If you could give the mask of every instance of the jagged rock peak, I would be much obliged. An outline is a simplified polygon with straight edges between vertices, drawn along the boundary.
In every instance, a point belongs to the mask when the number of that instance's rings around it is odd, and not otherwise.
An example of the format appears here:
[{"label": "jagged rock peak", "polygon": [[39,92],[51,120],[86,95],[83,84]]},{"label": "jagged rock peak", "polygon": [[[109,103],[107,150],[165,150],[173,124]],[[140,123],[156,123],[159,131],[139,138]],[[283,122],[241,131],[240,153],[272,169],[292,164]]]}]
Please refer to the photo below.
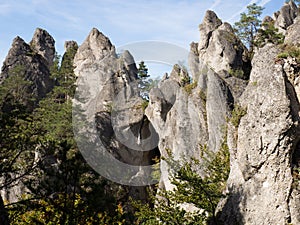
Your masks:
[{"label": "jagged rock peak", "polygon": [[74,60],[74,64],[76,68],[77,66],[76,70],[92,63],[96,61],[101,62],[99,61],[106,57],[111,57],[117,58],[115,48],[110,41],[108,37],[107,37],[97,29],[93,28],[85,40],[80,46],[76,54]]},{"label": "jagged rock peak", "polygon": [[78,49],[78,45],[77,42],[72,40],[73,41],[66,41],[64,45],[65,52],[66,52],[70,49]]},{"label": "jagged rock peak", "polygon": [[[249,75],[250,61],[247,49],[236,35],[232,27],[229,23],[223,23],[217,16],[213,11],[207,11],[204,19],[202,23],[199,27],[200,29],[200,40],[198,46],[198,50],[197,54],[194,53],[195,57],[199,56],[199,60],[206,64],[214,70],[220,75],[224,78],[229,76],[233,76],[244,79],[247,79]],[[197,76],[192,77],[197,80]]]},{"label": "jagged rock peak", "polygon": [[18,55],[26,53],[31,51],[31,49],[30,47],[21,37],[17,36],[18,37],[14,38],[11,48],[8,53],[7,58],[9,58],[13,55]]},{"label": "jagged rock peak", "polygon": [[275,27],[279,29],[279,31],[280,31],[285,34],[287,28],[294,23],[294,19],[299,15],[299,10],[297,6],[294,2],[295,1],[290,1],[287,3],[285,3],[283,7],[278,12],[274,13],[275,25]]},{"label": "jagged rock peak", "polygon": [[184,68],[177,64],[176,63],[173,67],[172,72],[171,70],[170,76],[169,78],[176,81],[176,82],[182,86],[184,86],[189,83],[190,80],[189,77],[188,73]]},{"label": "jagged rock peak", "polygon": [[216,13],[210,10],[209,9],[206,13],[202,23],[199,26],[201,38],[201,40],[199,44],[199,49],[202,49],[207,47],[208,46],[208,42],[211,35],[211,32],[215,30],[221,25],[222,25],[222,21],[217,17]]},{"label": "jagged rock peak", "polygon": [[42,56],[46,61],[49,67],[50,66],[51,66],[53,62],[55,55],[55,41],[53,38],[47,31],[40,28],[37,28],[30,43],[30,45],[32,49],[33,50]]},{"label": "jagged rock peak", "polygon": [[110,41],[108,37],[107,37],[97,29],[95,28],[93,28],[89,34],[87,39],[85,40],[88,41],[91,45],[91,47],[97,47],[97,49],[108,49],[110,50],[113,46]]}]

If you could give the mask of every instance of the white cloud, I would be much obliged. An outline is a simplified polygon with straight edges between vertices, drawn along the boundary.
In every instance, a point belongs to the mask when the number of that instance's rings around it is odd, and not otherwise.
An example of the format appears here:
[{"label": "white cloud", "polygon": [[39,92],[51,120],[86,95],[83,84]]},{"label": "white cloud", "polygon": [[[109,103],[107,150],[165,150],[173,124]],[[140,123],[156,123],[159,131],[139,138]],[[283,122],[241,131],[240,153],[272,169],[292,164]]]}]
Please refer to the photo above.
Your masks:
[{"label": "white cloud", "polygon": [[[61,55],[64,47],[60,40],[66,40],[71,37],[81,43],[88,34],[92,27],[96,27],[109,37],[115,45],[122,45],[129,42],[147,40],[156,40],[167,41],[188,48],[190,41],[198,41],[199,37],[198,25],[200,24],[207,9],[213,9],[222,20],[231,22],[238,17],[240,13],[246,9],[246,5],[253,3],[264,5],[270,2],[271,0],[249,0],[245,1],[235,0],[210,0],[206,1],[192,0],[154,0],[150,1],[142,0],[133,0],[129,1],[119,0],[74,0],[70,1],[52,0],[26,0],[22,1],[12,0],[2,0],[0,4],[0,19],[6,23],[0,23],[0,33],[7,33],[7,35],[1,36],[0,48],[2,51],[9,48],[13,36],[19,35],[27,37],[33,33],[35,27],[41,27],[49,31],[57,41],[58,50]],[[0,52],[0,56],[7,53]],[[283,0],[272,0],[272,1],[285,1]]]}]

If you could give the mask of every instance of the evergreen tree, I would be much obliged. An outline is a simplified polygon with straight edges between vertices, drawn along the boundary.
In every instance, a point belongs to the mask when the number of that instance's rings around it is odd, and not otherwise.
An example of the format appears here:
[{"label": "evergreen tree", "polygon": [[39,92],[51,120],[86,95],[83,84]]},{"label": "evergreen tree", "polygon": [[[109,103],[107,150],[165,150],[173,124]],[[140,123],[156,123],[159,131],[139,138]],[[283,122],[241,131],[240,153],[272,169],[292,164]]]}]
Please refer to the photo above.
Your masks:
[{"label": "evergreen tree", "polygon": [[261,15],[264,8],[254,3],[254,4],[249,5],[247,6],[247,10],[246,14],[245,12],[240,14],[240,20],[234,24],[234,29],[238,37],[242,40],[245,45],[249,47],[250,54],[251,52],[252,54],[254,45],[255,37],[261,25],[261,21],[259,18]]},{"label": "evergreen tree", "polygon": [[259,30],[256,38],[254,44],[256,45],[254,46],[260,47],[264,46],[267,43],[272,43],[278,45],[278,44],[282,44],[284,41],[284,35],[278,31],[278,28],[275,28],[274,23],[274,21],[267,21],[263,23],[262,24],[262,28],[260,29]]},{"label": "evergreen tree", "polygon": [[[136,208],[137,224],[147,225],[162,224],[184,224],[186,225],[219,224],[218,220],[215,216],[215,212],[220,199],[223,195],[230,169],[229,160],[229,150],[225,141],[218,152],[216,153],[209,152],[204,146],[202,149],[204,155],[202,159],[201,166],[199,160],[193,160],[190,162],[182,162],[174,160],[171,155],[169,159],[166,159],[171,168],[175,168],[175,173],[170,172],[170,180],[174,187],[173,191],[167,191],[160,188],[157,193],[152,193],[152,202],[148,204],[133,202]],[[187,212],[183,206],[187,203],[198,209],[193,212]],[[194,169],[201,167],[206,175],[201,177],[198,172]]]},{"label": "evergreen tree", "polygon": [[[0,87],[0,99],[1,103],[0,118],[0,143],[1,153],[0,169],[2,177],[9,177],[0,189],[15,185],[14,181],[21,179],[30,192],[23,195],[19,202],[6,204],[4,208],[9,214],[11,223],[20,225],[31,224],[110,224],[125,224],[126,212],[122,210],[122,205],[117,202],[117,186],[102,178],[86,163],[78,149],[73,135],[72,118],[72,100],[74,96],[76,78],[73,72],[73,59],[77,49],[69,49],[65,54],[60,66],[58,55],[51,69],[51,75],[56,81],[56,86],[44,99],[40,100],[37,108],[33,112],[26,109],[27,100],[31,98],[27,93],[28,82],[23,80],[22,76],[10,76]],[[10,173],[19,175],[10,178]]]},{"label": "evergreen tree", "polygon": [[140,80],[138,84],[139,89],[140,91],[140,95],[144,100],[148,101],[149,99],[149,93],[152,79],[147,79],[151,76],[148,73],[148,69],[143,60],[139,63],[138,72],[138,77]]},{"label": "evergreen tree", "polygon": [[150,76],[148,73],[148,69],[144,62],[145,61],[141,61],[139,64],[138,73],[138,77],[141,79],[146,78]]}]

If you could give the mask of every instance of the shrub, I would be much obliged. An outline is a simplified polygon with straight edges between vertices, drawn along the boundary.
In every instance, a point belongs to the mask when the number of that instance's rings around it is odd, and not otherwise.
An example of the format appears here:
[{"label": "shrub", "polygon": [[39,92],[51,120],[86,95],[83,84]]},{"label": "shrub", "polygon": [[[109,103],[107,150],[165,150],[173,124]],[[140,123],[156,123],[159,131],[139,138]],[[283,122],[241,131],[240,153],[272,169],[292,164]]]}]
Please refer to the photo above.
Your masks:
[{"label": "shrub", "polygon": [[[168,191],[160,189],[156,192],[154,191],[150,192],[151,202],[146,204],[141,202],[134,202],[133,205],[137,210],[135,214],[137,218],[136,224],[148,225],[157,224],[183,224],[187,225],[198,224],[218,224],[217,218],[215,216],[216,209],[221,197],[224,197],[223,193],[230,170],[229,155],[229,151],[226,140],[224,141],[221,146],[220,150],[216,153],[209,151],[207,148],[203,149],[203,155],[201,164],[198,160],[193,159],[188,162],[177,161],[170,155],[165,161],[169,164],[170,168],[174,168],[170,174],[170,180],[174,187],[173,191]],[[183,209],[182,205],[187,203],[194,206],[197,210],[193,212],[189,212]],[[206,176],[200,176],[195,170],[195,168],[199,168],[201,167]]]},{"label": "shrub", "polygon": [[192,90],[197,87],[198,83],[197,85],[197,82],[192,82],[194,83],[186,84],[188,85],[184,86],[184,89],[189,95],[192,94]]},{"label": "shrub", "polygon": [[286,58],[290,56],[291,57],[296,58],[297,62],[300,62],[300,47],[295,45],[287,44],[281,46],[282,52],[277,55],[278,58]]},{"label": "shrub", "polygon": [[228,72],[230,75],[241,79],[244,79],[244,71],[241,69],[229,69]]},{"label": "shrub", "polygon": [[239,105],[235,105],[234,110],[233,108],[232,115],[230,121],[233,126],[237,128],[239,126],[241,118],[245,115],[246,115],[247,111],[247,110]]}]

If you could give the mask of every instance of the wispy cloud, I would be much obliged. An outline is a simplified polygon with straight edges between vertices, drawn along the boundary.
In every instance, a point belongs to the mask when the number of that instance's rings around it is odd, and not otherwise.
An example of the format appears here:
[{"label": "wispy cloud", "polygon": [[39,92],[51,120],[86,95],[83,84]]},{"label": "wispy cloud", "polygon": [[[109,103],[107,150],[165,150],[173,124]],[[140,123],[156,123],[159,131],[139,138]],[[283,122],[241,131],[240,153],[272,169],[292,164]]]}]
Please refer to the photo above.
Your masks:
[{"label": "wispy cloud", "polygon": [[245,1],[235,0],[209,0],[205,1],[193,0],[154,0],[150,1],[142,0],[133,0],[129,1],[119,0],[74,0],[70,1],[52,0],[28,0],[24,1],[10,0],[2,0],[0,4],[0,19],[6,22],[0,23],[0,31],[1,35],[0,46],[0,59],[4,57],[14,36],[19,35],[28,40],[36,27],[41,27],[49,31],[57,41],[57,49],[61,55],[63,51],[63,40],[73,39],[81,43],[85,38],[92,27],[96,27],[109,37],[116,46],[136,41],[151,40],[167,41],[188,48],[190,41],[198,41],[199,37],[198,25],[200,24],[207,9],[213,9],[218,15],[222,19],[230,22],[237,18],[241,12],[245,11],[247,5],[253,3],[257,3],[261,5],[265,5],[270,2],[278,4],[278,9],[284,0],[249,0]]}]

